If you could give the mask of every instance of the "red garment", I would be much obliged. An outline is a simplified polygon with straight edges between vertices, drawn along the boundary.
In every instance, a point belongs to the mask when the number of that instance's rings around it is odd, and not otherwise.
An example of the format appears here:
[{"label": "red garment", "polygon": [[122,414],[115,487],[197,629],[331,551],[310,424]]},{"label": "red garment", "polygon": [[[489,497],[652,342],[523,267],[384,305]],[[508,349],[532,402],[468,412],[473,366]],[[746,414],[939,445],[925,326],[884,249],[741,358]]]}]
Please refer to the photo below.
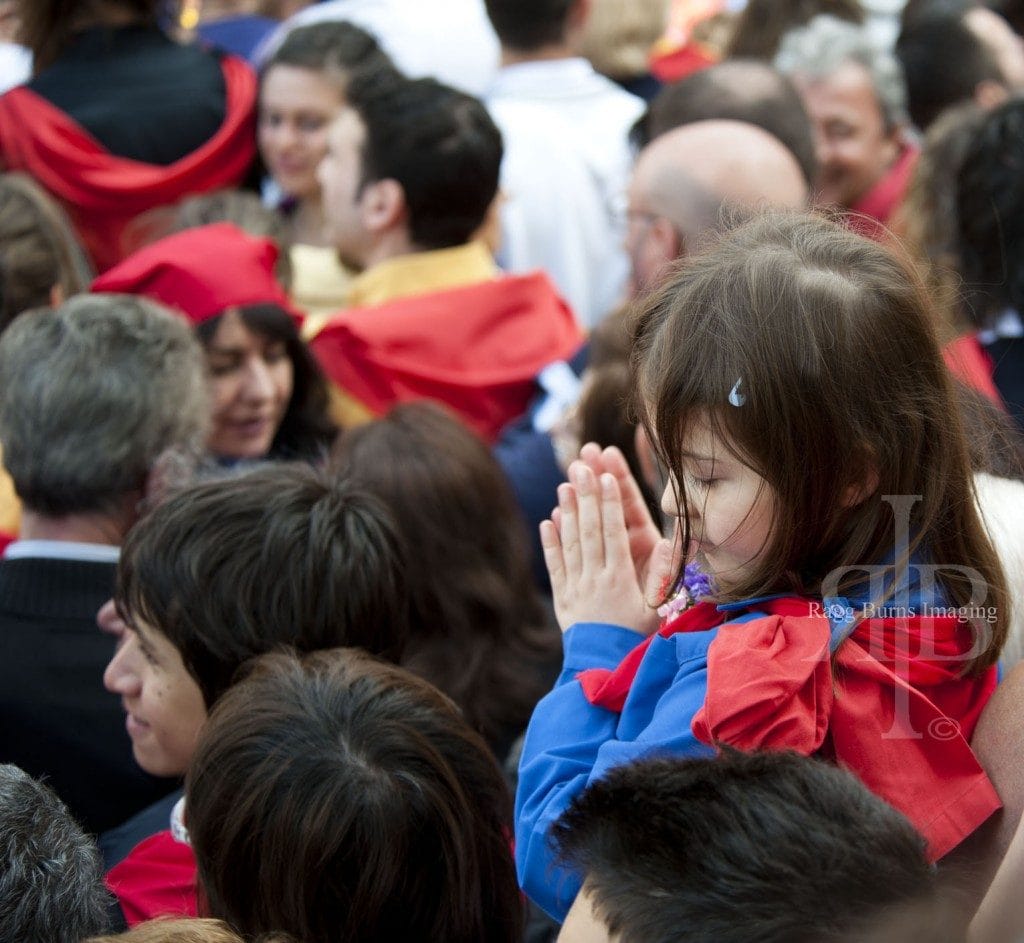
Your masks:
[{"label": "red garment", "polygon": [[[700,603],[658,630],[661,636],[721,626],[708,651],[708,678],[705,702],[691,722],[694,735],[707,744],[726,744],[742,750],[791,749],[806,755],[821,753],[858,776],[865,785],[904,814],[927,839],[932,860],[947,854],[1002,805],[968,743],[974,727],[998,680],[994,667],[978,678],[960,676],[974,640],[969,625],[952,616],[863,619],[830,660],[831,625],[816,602],[791,597],[754,604],[766,617],[723,624],[728,616],[710,603]],[[588,702],[620,712],[651,639],[646,639],[612,671],[596,668],[578,676]]]},{"label": "red garment", "polygon": [[905,144],[896,161],[881,179],[849,209],[845,219],[848,228],[859,234],[878,241],[888,238],[886,225],[903,199],[909,184],[919,152],[918,148]]},{"label": "red garment", "polygon": [[128,224],[144,211],[174,203],[188,195],[236,185],[244,176],[255,157],[255,107],[257,88],[255,73],[243,60],[227,55],[221,60],[226,86],[226,117],[217,134],[197,150],[169,166],[152,165],[114,156],[69,116],[24,86],[15,88],[0,97],[0,162],[6,170],[27,172],[64,205],[99,272],[121,260],[133,247],[125,244]]},{"label": "red garment", "polygon": [[992,359],[982,346],[974,333],[960,336],[943,347],[943,357],[947,366],[956,377],[973,389],[981,393],[1002,409],[1005,409],[1005,404],[993,380],[994,366]]},{"label": "red garment", "polygon": [[273,304],[285,309],[299,324],[303,318],[293,307],[274,272],[280,250],[272,240],[251,236],[231,223],[219,223],[185,230],[144,247],[97,278],[90,287],[93,292],[109,292],[142,295],[182,311],[193,324],[203,323],[232,307],[260,304]]},{"label": "red garment", "polygon": [[139,843],[124,860],[113,867],[106,876],[107,887],[117,898],[129,927],[150,919],[163,916],[194,917],[198,915],[197,880],[197,868],[194,855],[190,846],[174,839],[169,829],[153,835]]},{"label": "red garment", "polygon": [[719,59],[709,48],[698,42],[691,40],[683,45],[670,51],[656,54],[650,59],[650,71],[655,78],[666,84],[681,80],[692,74],[717,63]]},{"label": "red garment", "polygon": [[334,316],[309,345],[329,380],[378,416],[397,403],[429,399],[448,405],[484,438],[491,442],[508,422],[523,413],[536,390],[535,379],[541,369],[552,362],[569,358],[584,340],[573,315],[544,274],[534,273],[521,276],[506,276],[438,292],[403,298],[370,307],[350,309]]}]

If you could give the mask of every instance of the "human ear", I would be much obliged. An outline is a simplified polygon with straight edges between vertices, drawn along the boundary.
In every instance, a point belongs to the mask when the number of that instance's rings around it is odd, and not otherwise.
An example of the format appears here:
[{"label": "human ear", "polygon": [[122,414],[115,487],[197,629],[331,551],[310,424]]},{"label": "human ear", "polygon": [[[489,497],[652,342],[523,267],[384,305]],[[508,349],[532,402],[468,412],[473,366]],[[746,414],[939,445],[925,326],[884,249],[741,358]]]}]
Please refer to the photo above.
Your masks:
[{"label": "human ear", "polygon": [[1010,94],[1008,88],[1001,82],[990,80],[983,80],[976,85],[973,92],[973,99],[978,106],[987,111],[993,109],[1008,100]]},{"label": "human ear", "polygon": [[683,254],[684,248],[684,242],[682,236],[671,222],[666,217],[656,217],[651,224],[649,238],[653,241],[658,253],[659,258],[663,259],[666,264],[673,262]]},{"label": "human ear", "polygon": [[386,178],[369,183],[365,188],[360,203],[363,224],[367,231],[376,234],[389,231],[404,223],[407,215],[407,204],[403,188],[399,182],[391,178]]}]

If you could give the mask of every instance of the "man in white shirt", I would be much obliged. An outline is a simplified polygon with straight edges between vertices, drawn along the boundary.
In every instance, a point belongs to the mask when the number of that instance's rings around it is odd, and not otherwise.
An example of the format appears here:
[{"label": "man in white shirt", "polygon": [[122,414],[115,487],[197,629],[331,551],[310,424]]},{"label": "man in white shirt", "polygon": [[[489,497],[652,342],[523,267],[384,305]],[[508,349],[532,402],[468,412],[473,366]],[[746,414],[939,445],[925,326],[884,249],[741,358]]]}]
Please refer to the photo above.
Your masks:
[{"label": "man in white shirt", "polygon": [[506,199],[502,217],[503,244],[498,260],[513,273],[540,267],[546,270],[585,326],[595,324],[623,299],[629,264],[622,245],[624,234],[623,199],[633,159],[627,133],[644,110],[644,102],[600,75],[577,52],[591,0],[486,0],[486,9],[502,46],[502,65],[485,101],[503,136],[506,149],[500,183]]}]

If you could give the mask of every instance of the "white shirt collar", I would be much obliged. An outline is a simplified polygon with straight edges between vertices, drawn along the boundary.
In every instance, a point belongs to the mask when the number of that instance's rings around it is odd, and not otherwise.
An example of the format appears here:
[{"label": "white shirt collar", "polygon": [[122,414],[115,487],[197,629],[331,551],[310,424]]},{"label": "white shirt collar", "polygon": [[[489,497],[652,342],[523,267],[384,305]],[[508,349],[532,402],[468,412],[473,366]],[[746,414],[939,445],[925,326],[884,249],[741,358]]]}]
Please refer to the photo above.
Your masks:
[{"label": "white shirt collar", "polygon": [[119,560],[119,548],[115,546],[80,542],[47,540],[19,540],[10,544],[4,552],[4,559],[42,558],[46,559],[71,560],[82,562],[115,563]]}]

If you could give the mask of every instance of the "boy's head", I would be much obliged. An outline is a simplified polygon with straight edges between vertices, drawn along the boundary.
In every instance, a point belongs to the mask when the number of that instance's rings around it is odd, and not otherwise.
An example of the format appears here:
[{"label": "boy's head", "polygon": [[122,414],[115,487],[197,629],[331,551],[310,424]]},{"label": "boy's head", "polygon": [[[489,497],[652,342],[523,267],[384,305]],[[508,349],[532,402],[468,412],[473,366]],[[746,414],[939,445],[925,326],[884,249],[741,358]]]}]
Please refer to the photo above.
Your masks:
[{"label": "boy's head", "polygon": [[251,657],[288,646],[304,652],[350,644],[394,660],[401,655],[407,631],[406,553],[389,514],[374,498],[304,465],[279,465],[197,485],[172,497],[139,524],[124,546],[119,565],[116,604],[129,630],[105,674],[105,685],[123,698],[136,759],[144,769],[159,776],[184,773],[206,714],[232,682],[237,669]]},{"label": "boy's head", "polygon": [[353,648],[306,655],[276,654],[257,659],[249,675],[231,688],[213,711],[189,771],[187,786],[188,827],[209,912],[229,922],[248,940],[276,930],[307,943],[401,940],[513,943],[522,939],[522,907],[509,845],[512,803],[494,757],[454,704],[427,682]]},{"label": "boy's head", "polygon": [[843,770],[791,753],[743,754],[731,751],[714,760],[651,760],[616,769],[577,799],[554,828],[563,856],[586,877],[559,939],[565,943],[606,939],[622,943],[671,943],[684,937],[693,943],[783,943],[957,940],[940,922],[937,875],[926,859],[925,842],[905,819]]},{"label": "boy's head", "polygon": [[467,243],[481,226],[496,195],[503,149],[501,135],[481,101],[431,79],[411,79],[374,73],[355,77],[347,90],[349,104],[333,122],[328,133],[328,150],[318,169],[328,230],[341,258],[356,269],[365,269],[385,259],[413,252],[449,248]]}]

